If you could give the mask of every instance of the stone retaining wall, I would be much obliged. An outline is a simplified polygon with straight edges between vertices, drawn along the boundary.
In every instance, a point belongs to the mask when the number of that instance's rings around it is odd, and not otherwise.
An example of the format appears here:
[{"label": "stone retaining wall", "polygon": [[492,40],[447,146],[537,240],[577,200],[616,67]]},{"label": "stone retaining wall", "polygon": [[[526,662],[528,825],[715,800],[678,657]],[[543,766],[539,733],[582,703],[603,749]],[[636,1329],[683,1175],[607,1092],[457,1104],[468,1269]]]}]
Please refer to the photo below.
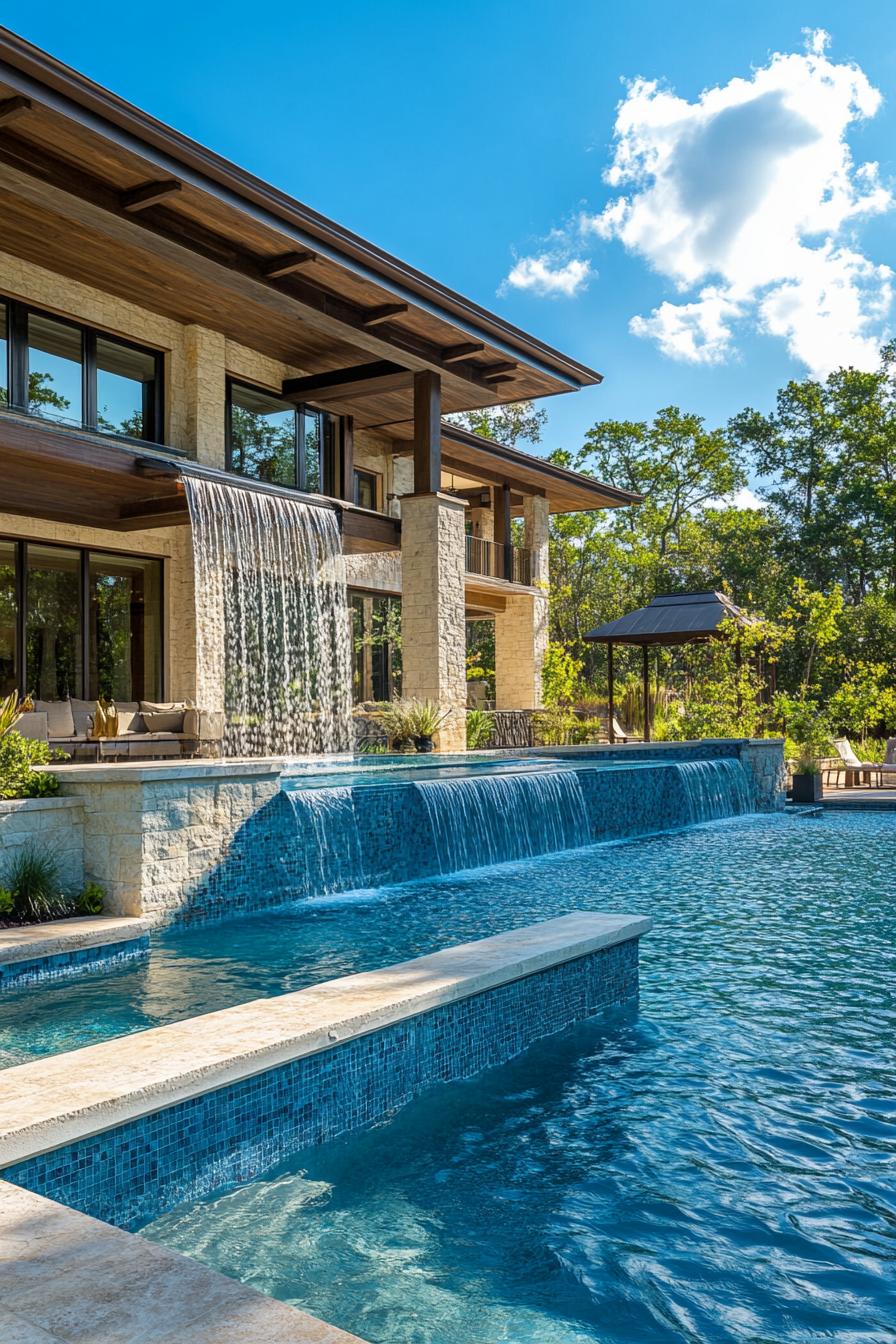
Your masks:
[{"label": "stone retaining wall", "polygon": [[58,862],[61,888],[67,894],[78,894],[84,886],[84,820],[82,803],[74,797],[51,797],[45,798],[0,801],[0,886],[5,886],[8,867],[15,854],[29,848],[52,855]]}]

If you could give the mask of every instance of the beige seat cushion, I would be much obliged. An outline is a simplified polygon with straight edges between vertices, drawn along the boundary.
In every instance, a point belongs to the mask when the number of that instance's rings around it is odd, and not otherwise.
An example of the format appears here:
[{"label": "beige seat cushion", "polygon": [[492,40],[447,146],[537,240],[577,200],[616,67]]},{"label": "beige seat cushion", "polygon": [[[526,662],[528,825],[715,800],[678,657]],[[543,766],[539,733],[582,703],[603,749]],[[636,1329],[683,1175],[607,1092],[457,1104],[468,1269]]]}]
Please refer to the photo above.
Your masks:
[{"label": "beige seat cushion", "polygon": [[72,732],[79,736],[87,737],[91,730],[93,718],[96,708],[96,702],[92,700],[71,699],[70,703],[73,715],[74,725]]},{"label": "beige seat cushion", "polygon": [[116,708],[118,715],[118,727],[117,736],[133,733],[137,734],[146,732],[146,726],[142,716],[138,702],[116,702]]},{"label": "beige seat cushion", "polygon": [[46,742],[49,736],[48,723],[48,716],[46,712],[33,711],[24,714],[16,721],[15,730],[23,737]]},{"label": "beige seat cushion", "polygon": [[61,738],[74,736],[76,731],[73,715],[73,709],[71,701],[67,699],[62,701],[34,700],[34,712],[46,714],[48,735],[51,738]]},{"label": "beige seat cushion", "polygon": [[185,702],[169,702],[165,703],[141,701],[140,708],[147,730],[152,733],[159,732],[181,733],[184,729],[184,721],[186,710]]}]

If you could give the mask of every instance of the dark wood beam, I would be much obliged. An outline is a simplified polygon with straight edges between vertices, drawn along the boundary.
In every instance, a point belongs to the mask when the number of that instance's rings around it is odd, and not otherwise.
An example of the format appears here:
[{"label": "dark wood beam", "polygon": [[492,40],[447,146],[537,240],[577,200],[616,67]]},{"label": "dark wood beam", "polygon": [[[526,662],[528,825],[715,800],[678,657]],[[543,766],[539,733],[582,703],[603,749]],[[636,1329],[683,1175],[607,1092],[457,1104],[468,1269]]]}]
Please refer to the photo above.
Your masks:
[{"label": "dark wood beam", "polygon": [[5,126],[27,114],[32,108],[32,101],[23,95],[17,95],[0,101],[0,125]]},{"label": "dark wood beam", "polygon": [[[399,375],[410,381],[410,371],[391,361],[380,360],[364,364],[286,380],[282,384],[282,395],[287,398],[300,400],[312,398],[318,399],[327,394],[339,394],[343,396],[358,395],[359,389],[381,391],[385,380],[393,380]],[[393,390],[390,386],[384,390]]]},{"label": "dark wood beam", "polygon": [[401,525],[399,520],[387,515],[360,509],[355,506],[346,506],[341,511],[341,529],[343,540],[343,550],[347,553],[363,553],[380,551],[399,550],[401,543]]},{"label": "dark wood beam", "polygon": [[483,343],[467,342],[443,349],[441,353],[441,363],[449,365],[466,360],[470,356],[484,352],[486,347]]},{"label": "dark wood beam", "polygon": [[168,480],[180,478],[181,469],[175,462],[151,457],[141,457],[136,459],[134,466],[135,473],[146,479],[164,479]]},{"label": "dark wood beam", "polygon": [[275,279],[295,273],[316,260],[316,255],[310,251],[289,252],[264,263],[261,268],[262,274],[269,279]]},{"label": "dark wood beam", "polygon": [[367,329],[375,327],[409,311],[409,305],[405,303],[384,304],[376,308],[369,310],[363,319],[363,326]]},{"label": "dark wood beam", "polygon": [[483,379],[487,382],[500,381],[505,381],[500,375],[510,374],[518,369],[518,363],[515,361],[502,361],[487,366],[483,366],[481,370]]},{"label": "dark wood beam", "polygon": [[514,381],[514,376],[511,374],[485,374],[484,381],[491,387],[496,387],[499,385]]},{"label": "dark wood beam", "polygon": [[156,204],[178,193],[183,189],[180,182],[174,179],[159,181],[152,181],[122,192],[120,197],[121,207],[126,214],[136,213]]},{"label": "dark wood beam", "polygon": [[342,499],[350,503],[354,503],[354,423],[352,415],[347,415],[342,420],[340,451],[340,469],[339,473]]},{"label": "dark wood beam", "polygon": [[438,493],[441,483],[441,379],[439,375],[430,371],[415,373],[413,386],[414,394],[414,494]]}]

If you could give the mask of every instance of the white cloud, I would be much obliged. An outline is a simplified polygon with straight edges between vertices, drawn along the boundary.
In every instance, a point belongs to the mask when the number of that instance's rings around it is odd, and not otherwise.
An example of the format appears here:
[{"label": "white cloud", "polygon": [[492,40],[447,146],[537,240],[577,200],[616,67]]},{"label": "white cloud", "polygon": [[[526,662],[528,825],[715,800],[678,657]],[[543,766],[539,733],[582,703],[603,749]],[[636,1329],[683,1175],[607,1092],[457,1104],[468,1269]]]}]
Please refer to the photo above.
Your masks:
[{"label": "white cloud", "polygon": [[714,509],[724,509],[732,507],[739,509],[763,509],[765,505],[762,499],[749,487],[742,488],[726,496],[718,497],[707,502],[706,507]]},{"label": "white cloud", "polygon": [[673,284],[684,300],[663,302],[648,315],[632,318],[631,331],[655,340],[666,355],[696,363],[719,363],[734,353],[734,324],[749,325],[784,339],[792,355],[818,376],[841,363],[874,366],[893,300],[893,272],[857,252],[852,230],[862,219],[892,209],[895,201],[873,162],[855,164],[845,137],[851,126],[876,114],[882,97],[855,64],[833,62],[826,54],[827,33],[808,32],[806,52],[774,55],[751,75],[705,91],[692,103],[654,81],[636,79],[616,111],[614,156],[604,179],[620,192],[598,214],[579,217],[579,236],[618,240]]},{"label": "white cloud", "polygon": [[585,287],[592,273],[589,261],[574,258],[564,262],[546,253],[536,256],[527,256],[518,259],[501,286],[501,293],[509,288],[531,291],[538,295],[572,297]]}]

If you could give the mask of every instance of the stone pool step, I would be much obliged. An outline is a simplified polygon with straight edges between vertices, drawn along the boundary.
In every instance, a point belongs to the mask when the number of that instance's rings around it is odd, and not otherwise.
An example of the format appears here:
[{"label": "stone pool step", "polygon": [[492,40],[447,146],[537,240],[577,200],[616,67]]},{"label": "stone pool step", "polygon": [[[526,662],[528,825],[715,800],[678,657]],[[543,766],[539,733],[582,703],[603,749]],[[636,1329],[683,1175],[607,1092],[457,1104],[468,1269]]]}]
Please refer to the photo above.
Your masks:
[{"label": "stone pool step", "polygon": [[76,917],[19,927],[0,929],[0,989],[36,983],[90,967],[102,965],[148,950],[151,921],[141,917],[100,915]]},{"label": "stone pool step", "polygon": [[14,1344],[163,1344],[330,1344],[364,1344],[357,1338],[177,1253],[0,1180],[0,1340]]},{"label": "stone pool step", "polygon": [[[0,1102],[0,1168],[22,1162],[216,1090],[233,1085],[455,1003],[595,955],[648,933],[652,921],[639,917],[578,912],[381,969],[325,982],[296,992],[263,999],[17,1066],[4,1071]],[[559,1028],[549,1022],[563,1018],[563,1005],[546,1004],[543,1024],[535,1023],[532,1030],[541,1036]],[[582,1012],[571,1008],[566,1021],[580,1020]]]}]

